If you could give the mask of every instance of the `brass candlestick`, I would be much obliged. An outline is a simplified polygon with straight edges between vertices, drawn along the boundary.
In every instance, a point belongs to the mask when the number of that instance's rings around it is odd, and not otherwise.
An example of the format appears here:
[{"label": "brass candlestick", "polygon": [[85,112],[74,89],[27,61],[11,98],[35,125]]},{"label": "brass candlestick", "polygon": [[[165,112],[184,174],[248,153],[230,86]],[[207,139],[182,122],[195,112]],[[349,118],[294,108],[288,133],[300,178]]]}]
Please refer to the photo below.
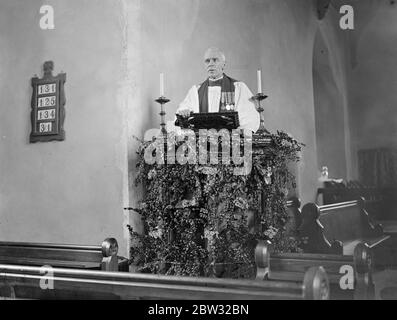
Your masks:
[{"label": "brass candlestick", "polygon": [[270,132],[265,128],[264,119],[264,109],[261,104],[261,101],[267,98],[268,96],[262,93],[257,93],[256,95],[251,98],[255,101],[257,101],[256,108],[260,116],[260,124],[259,128],[256,132],[255,134],[257,135],[261,135],[270,134]]},{"label": "brass candlestick", "polygon": [[159,103],[161,112],[160,110],[161,121],[160,125],[161,127],[161,131],[163,134],[167,134],[166,128],[165,117],[166,113],[165,112],[164,105],[169,102],[170,102],[170,100],[163,96],[162,96],[155,100],[155,101]]}]

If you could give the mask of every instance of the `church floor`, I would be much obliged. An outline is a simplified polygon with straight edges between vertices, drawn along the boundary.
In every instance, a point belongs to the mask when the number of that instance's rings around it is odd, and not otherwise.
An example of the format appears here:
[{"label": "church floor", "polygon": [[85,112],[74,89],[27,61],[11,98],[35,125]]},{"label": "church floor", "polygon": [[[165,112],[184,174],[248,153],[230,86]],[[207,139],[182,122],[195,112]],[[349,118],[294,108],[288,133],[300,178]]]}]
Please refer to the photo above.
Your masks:
[{"label": "church floor", "polygon": [[373,273],[373,280],[375,284],[375,300],[397,300],[397,238],[394,234],[390,239],[388,244],[385,248],[385,250],[381,249],[375,253],[375,261],[383,261],[384,263],[383,267],[376,267]]},{"label": "church floor", "polygon": [[375,285],[375,300],[397,300],[397,267],[392,268],[388,268],[384,270],[375,271],[373,274],[373,278]]}]

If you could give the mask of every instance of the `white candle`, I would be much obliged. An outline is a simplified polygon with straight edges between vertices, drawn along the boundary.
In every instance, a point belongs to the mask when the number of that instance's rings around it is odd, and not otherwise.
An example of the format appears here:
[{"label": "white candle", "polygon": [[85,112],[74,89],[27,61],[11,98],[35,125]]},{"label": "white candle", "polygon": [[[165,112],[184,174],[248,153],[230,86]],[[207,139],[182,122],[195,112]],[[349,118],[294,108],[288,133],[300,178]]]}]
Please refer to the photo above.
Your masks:
[{"label": "white candle", "polygon": [[261,76],[261,70],[257,70],[257,79],[258,89],[258,93],[262,93],[262,89]]},{"label": "white candle", "polygon": [[164,95],[164,74],[162,73],[160,73],[160,96],[163,97]]}]

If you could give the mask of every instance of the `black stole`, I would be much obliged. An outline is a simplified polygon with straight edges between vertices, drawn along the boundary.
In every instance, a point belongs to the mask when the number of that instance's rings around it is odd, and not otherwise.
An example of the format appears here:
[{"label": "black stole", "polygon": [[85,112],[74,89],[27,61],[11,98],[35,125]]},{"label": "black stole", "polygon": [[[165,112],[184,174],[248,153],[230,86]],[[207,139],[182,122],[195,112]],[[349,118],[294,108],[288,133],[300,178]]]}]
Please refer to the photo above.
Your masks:
[{"label": "black stole", "polygon": [[[233,111],[235,105],[234,96],[235,88],[234,83],[238,81],[231,78],[224,74],[222,79],[214,82],[207,80],[203,82],[198,90],[199,102],[199,113],[208,113],[209,108],[208,103],[208,87],[215,85],[221,86],[221,97],[219,107],[219,112]],[[228,105],[231,108],[227,108]]]}]

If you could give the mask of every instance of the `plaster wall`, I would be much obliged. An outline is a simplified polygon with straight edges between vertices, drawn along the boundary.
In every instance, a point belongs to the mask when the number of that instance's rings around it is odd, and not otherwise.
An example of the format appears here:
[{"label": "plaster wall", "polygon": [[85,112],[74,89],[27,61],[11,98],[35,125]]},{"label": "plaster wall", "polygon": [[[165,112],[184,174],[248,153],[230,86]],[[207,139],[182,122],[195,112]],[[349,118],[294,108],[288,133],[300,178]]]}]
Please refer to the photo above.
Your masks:
[{"label": "plaster wall", "polygon": [[[118,239],[122,255],[127,253],[127,239],[124,233],[123,198],[123,177],[127,172],[125,163],[124,126],[122,105],[119,101],[121,76],[122,36],[119,23],[120,5],[119,1],[87,0],[73,0],[69,1],[53,0],[46,1],[2,0],[0,4],[0,59],[1,63],[0,88],[0,239],[4,241],[22,241],[91,244],[98,245],[107,237],[111,236]],[[68,74],[65,86],[66,98],[65,141],[29,144],[29,136],[31,128],[30,117],[31,86],[30,79],[35,74],[42,76],[42,64],[48,60],[54,61],[55,67],[54,74],[64,71]],[[42,30],[39,26],[41,15],[39,11],[42,4],[52,5],[55,13],[55,30]]]}]

